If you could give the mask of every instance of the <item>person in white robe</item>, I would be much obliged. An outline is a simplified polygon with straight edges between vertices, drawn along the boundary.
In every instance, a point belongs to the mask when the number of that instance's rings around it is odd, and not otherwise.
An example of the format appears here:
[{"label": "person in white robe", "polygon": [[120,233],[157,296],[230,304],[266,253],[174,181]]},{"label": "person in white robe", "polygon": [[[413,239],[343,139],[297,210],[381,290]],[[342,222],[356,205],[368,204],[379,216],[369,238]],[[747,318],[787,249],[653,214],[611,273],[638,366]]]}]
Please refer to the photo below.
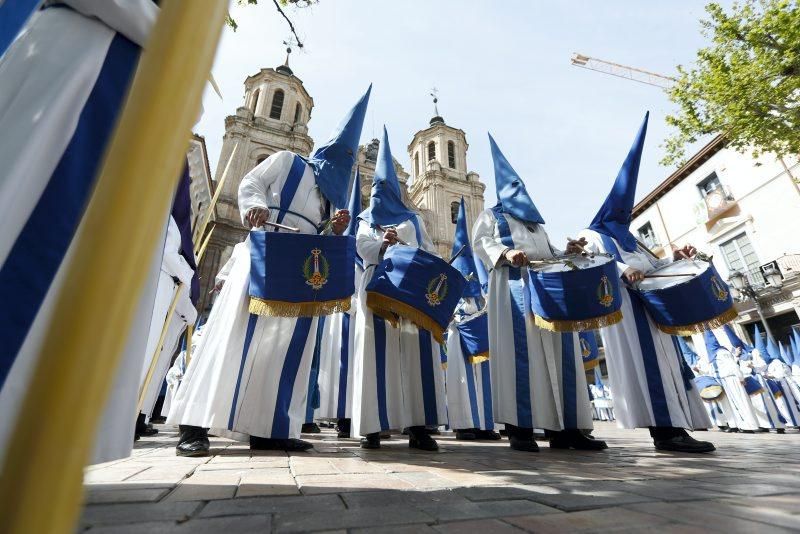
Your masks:
[{"label": "person in white robe", "polygon": [[[234,263],[206,324],[204,334],[175,398],[167,422],[181,425],[181,434],[175,454],[186,456],[209,455],[207,429],[248,437],[252,449],[308,450],[313,445],[298,438],[306,416],[310,371],[316,340],[317,317],[269,317],[249,313],[250,238],[234,249]],[[301,233],[316,234],[330,227],[339,236],[346,228],[351,216],[346,209],[336,210],[348,203],[348,188],[370,92],[371,85],[325,144],[308,161],[288,151],[278,151],[245,175],[240,185],[238,202],[243,224],[250,228],[260,228],[268,222],[299,228]],[[267,224],[266,231],[279,231]]]},{"label": "person in white robe", "polygon": [[[638,299],[623,288],[621,292],[623,318],[621,322],[601,329],[610,381],[614,388],[615,414],[619,425],[625,428],[649,428],[656,449],[689,452],[709,452],[715,449],[712,443],[694,440],[685,430],[709,428],[710,420],[683,360],[675,339],[659,330]],[[577,236],[588,242],[587,248],[594,253],[609,253],[615,257],[620,275],[630,285],[642,279],[645,274],[671,261],[659,259],[637,242],[629,229],[641,156],[647,124],[647,114],[611,191],[589,227]],[[691,255],[697,252],[691,247],[685,247],[680,253]]]},{"label": "person in white robe", "polygon": [[[605,442],[588,437],[584,432],[593,428],[592,417],[578,334],[550,332],[536,326],[530,310],[529,282],[525,271],[529,261],[554,257],[563,254],[551,245],[544,227],[544,221],[527,192],[523,182],[503,155],[490,134],[498,204],[482,212],[473,226],[472,239],[473,250],[489,272],[488,310],[489,340],[494,420],[505,424],[511,447],[516,450],[535,452],[539,449],[533,437],[533,428],[540,428],[549,431],[551,447],[597,450],[606,448]],[[566,248],[568,252],[580,251],[571,241]]]},{"label": "person in white robe", "polygon": [[768,377],[768,364],[769,356],[764,338],[760,332],[758,324],[755,324],[753,337],[754,341],[754,346],[750,351],[746,366],[752,370],[752,374],[760,384],[762,392],[761,396],[764,400],[768,416],[771,417],[778,432],[784,434],[786,426],[791,426],[791,422],[784,415],[784,406],[781,400],[781,395],[776,382]]},{"label": "person in white robe", "polygon": [[[158,14],[158,6],[150,0],[111,2],[100,0],[67,0],[49,4],[35,13],[0,59],[0,130],[7,133],[0,142],[0,160],[4,166],[0,187],[0,301],[14,305],[3,305],[0,314],[0,343],[6,356],[0,360],[0,421],[0,458],[3,454],[34,369],[55,302],[64,282],[64,275],[100,165],[122,107],[142,49]],[[108,461],[128,456],[132,447],[139,380],[161,260],[162,240],[153,249],[153,261],[144,265],[150,275],[136,306],[135,319],[127,336],[126,346],[116,376],[110,377],[111,391],[98,427],[92,462]]]},{"label": "person in white robe", "polygon": [[352,435],[362,436],[361,447],[375,450],[381,446],[380,432],[408,428],[409,447],[432,451],[439,448],[424,427],[444,425],[447,421],[444,380],[440,359],[440,346],[429,331],[420,328],[405,318],[399,316],[395,326],[372,312],[366,302],[366,289],[387,248],[401,242],[438,255],[420,216],[405,206],[403,202],[385,126],[373,178],[369,207],[360,214],[357,235],[357,252],[364,264],[364,272],[358,289],[354,347]]},{"label": "person in white robe", "polygon": [[800,427],[800,395],[793,383],[790,367],[782,357],[781,350],[775,342],[772,337],[768,337],[766,346],[767,366],[766,374],[769,382],[770,380],[777,384],[777,387],[773,386],[773,392],[780,411],[787,423],[787,426]]},{"label": "person in white robe", "polygon": [[[488,350],[486,354],[469,354],[465,351],[460,328],[485,315],[485,300],[470,242],[470,237],[467,225],[465,204],[462,196],[459,208],[452,251],[453,256],[452,265],[464,275],[468,282],[447,332],[446,352],[447,356],[446,376],[446,391],[449,426],[456,432],[456,440],[498,440],[502,437],[495,430],[491,392],[491,374]],[[473,335],[483,336],[483,342],[488,344],[488,330],[481,332],[475,331]]]},{"label": "person in white robe", "polygon": [[[719,385],[719,395],[715,398],[703,398],[703,403],[705,407],[712,425],[717,427],[721,432],[738,432],[733,411],[720,383]],[[703,370],[703,362],[699,355],[692,349],[684,338],[680,336],[675,336],[680,351],[688,368],[690,369],[694,378],[708,376],[717,380],[713,373],[709,374]]]}]

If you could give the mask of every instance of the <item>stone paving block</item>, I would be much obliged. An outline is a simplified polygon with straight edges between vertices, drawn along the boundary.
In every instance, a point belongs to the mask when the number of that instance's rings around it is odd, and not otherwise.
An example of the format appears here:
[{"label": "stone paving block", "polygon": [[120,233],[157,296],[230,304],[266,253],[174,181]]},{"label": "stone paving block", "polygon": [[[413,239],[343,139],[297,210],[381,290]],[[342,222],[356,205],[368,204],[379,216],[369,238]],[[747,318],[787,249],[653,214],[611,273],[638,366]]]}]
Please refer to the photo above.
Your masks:
[{"label": "stone paving block", "polygon": [[172,522],[140,523],[125,525],[116,525],[112,527],[101,527],[87,531],[92,534],[216,534],[226,532],[231,534],[246,533],[260,533],[271,532],[271,516],[267,515],[260,516],[248,515],[246,516],[231,516],[216,518],[194,519],[181,523]]},{"label": "stone paving block", "polygon": [[274,525],[276,532],[304,532],[324,529],[385,527],[418,523],[428,523],[433,522],[433,518],[416,508],[407,506],[387,506],[378,508],[362,508],[331,513],[323,509],[303,514],[277,513],[274,519]]},{"label": "stone paving block", "polygon": [[459,521],[433,525],[432,529],[437,532],[443,534],[519,534],[522,530],[514,526],[495,519],[485,519],[481,520]]},{"label": "stone paving block", "polygon": [[554,508],[528,500],[507,500],[503,501],[493,501],[471,502],[456,504],[449,503],[439,504],[421,504],[417,507],[440,521],[453,521],[461,519],[504,518],[522,515],[528,515],[564,513]]},{"label": "stone paving block", "polygon": [[177,502],[167,503],[130,504],[117,504],[89,505],[84,508],[81,523],[87,525],[100,525],[154,521],[185,521],[203,505],[199,502]]},{"label": "stone paving block", "polygon": [[84,484],[93,484],[113,482],[119,482],[127,479],[139,473],[148,469],[148,467],[139,465],[135,466],[114,465],[105,468],[86,472],[84,476]]},{"label": "stone paving block", "polygon": [[590,484],[582,489],[552,486],[544,486],[540,494],[538,487],[527,498],[566,511],[575,511],[651,501],[653,498],[617,490],[608,490],[594,489]]},{"label": "stone paving block", "polygon": [[718,514],[707,510],[701,507],[682,506],[678,509],[668,503],[653,502],[624,506],[626,510],[631,510],[661,517],[671,522],[683,523],[713,531],[724,532],[791,532],[792,530],[770,525],[763,522],[758,522],[733,516]]},{"label": "stone paving block", "polygon": [[345,505],[338,495],[313,495],[315,496],[239,498],[232,500],[210,502],[199,512],[198,517],[213,517],[231,515],[264,514],[277,512],[302,515],[309,512],[324,510],[331,514],[336,514],[345,509]]},{"label": "stone paving block", "polygon": [[277,495],[296,495],[300,493],[299,489],[294,478],[291,474],[288,469],[251,469],[241,473],[241,477],[236,495],[237,498],[242,497]]},{"label": "stone paving block", "polygon": [[723,502],[734,504],[740,506],[759,508],[764,508],[781,511],[790,514],[800,514],[800,494],[786,494],[782,495],[744,498],[725,499]]},{"label": "stone paving block", "polygon": [[422,472],[408,472],[394,473],[389,476],[400,480],[409,484],[417,489],[432,489],[447,488],[457,486],[454,482],[429,471]]},{"label": "stone paving block", "polygon": [[435,534],[438,532],[430,526],[423,523],[418,524],[390,526],[386,527],[375,527],[350,529],[350,533],[373,534]]},{"label": "stone paving block", "polygon": [[[692,509],[749,520],[756,521],[793,530],[800,531],[800,515],[792,515],[781,510],[772,508],[768,506],[744,506],[740,504],[718,501],[711,501],[713,502],[693,503],[689,505]],[[800,499],[800,495],[792,495],[796,502]]]},{"label": "stone paving block", "polygon": [[156,502],[170,492],[172,488],[134,488],[129,489],[111,490],[90,490],[86,493],[85,500],[85,504],[100,504],[117,503],[140,502]]},{"label": "stone paving block", "polygon": [[719,491],[731,494],[745,496],[761,496],[794,493],[799,490],[795,487],[781,486],[772,484],[756,483],[741,482],[721,484],[696,483],[696,487],[713,491]]},{"label": "stone paving block", "polygon": [[428,491],[393,491],[378,491],[343,493],[340,497],[349,509],[388,506],[400,506],[404,505],[413,506],[424,504],[458,504],[471,502],[452,490]]},{"label": "stone paving block", "polygon": [[455,489],[454,492],[472,501],[478,501],[491,500],[493,501],[507,499],[526,499],[530,495],[532,490],[524,486],[498,486],[494,487],[481,487],[459,488]]},{"label": "stone paving block", "polygon": [[381,489],[413,489],[414,487],[411,483],[389,476],[374,474],[337,474],[333,475],[316,475],[296,476],[295,479],[303,494],[310,495],[324,493],[335,493]]},{"label": "stone paving block", "polygon": [[670,522],[666,519],[645,513],[615,508],[604,509],[552,515],[543,515],[514,517],[503,519],[508,523],[531,532],[560,534],[566,532],[601,532],[605,530],[617,530],[624,526],[632,529],[647,530],[654,529],[660,532],[662,526]]},{"label": "stone paving block", "polygon": [[228,499],[235,495],[241,475],[235,471],[220,470],[198,473],[184,480],[166,497],[164,501],[182,501]]}]

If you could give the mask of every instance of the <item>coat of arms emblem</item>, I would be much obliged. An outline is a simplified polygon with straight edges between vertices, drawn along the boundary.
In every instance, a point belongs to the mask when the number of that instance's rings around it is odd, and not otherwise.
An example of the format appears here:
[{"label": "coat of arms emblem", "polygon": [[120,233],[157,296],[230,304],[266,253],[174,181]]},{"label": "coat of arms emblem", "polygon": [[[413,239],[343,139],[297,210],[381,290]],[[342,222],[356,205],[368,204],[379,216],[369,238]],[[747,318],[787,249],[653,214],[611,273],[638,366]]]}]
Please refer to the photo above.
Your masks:
[{"label": "coat of arms emblem", "polygon": [[315,248],[310,251],[310,255],[306,259],[303,265],[303,274],[307,285],[309,285],[315,290],[319,290],[328,282],[329,268],[329,263],[319,248]]},{"label": "coat of arms emblem", "polygon": [[718,278],[717,276],[712,276],[710,281],[712,290],[717,300],[721,301],[725,301],[728,296],[728,291],[726,288]]},{"label": "coat of arms emblem", "polygon": [[591,355],[591,348],[586,340],[582,338],[580,338],[580,345],[582,357],[584,359]]},{"label": "coat of arms emblem", "polygon": [[605,307],[610,307],[614,301],[614,297],[611,285],[608,277],[604,275],[601,279],[597,289],[598,302]]},{"label": "coat of arms emblem", "polygon": [[433,307],[440,305],[445,298],[448,292],[447,274],[442,273],[431,279],[427,287],[426,299],[429,305]]}]

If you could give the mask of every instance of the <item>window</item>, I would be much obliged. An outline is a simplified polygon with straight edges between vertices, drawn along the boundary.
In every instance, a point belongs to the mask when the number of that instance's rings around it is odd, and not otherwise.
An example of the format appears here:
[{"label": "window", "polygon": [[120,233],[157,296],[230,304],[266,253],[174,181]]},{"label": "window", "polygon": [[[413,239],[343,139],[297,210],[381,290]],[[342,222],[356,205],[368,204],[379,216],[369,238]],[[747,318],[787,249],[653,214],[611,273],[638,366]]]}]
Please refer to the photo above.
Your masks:
[{"label": "window", "polygon": [[301,120],[302,111],[302,107],[300,103],[297,103],[295,109],[294,119],[293,123],[296,124],[300,122]]},{"label": "window", "polygon": [[253,94],[252,96],[251,105],[251,110],[254,114],[256,112],[260,91],[259,89],[256,89]]},{"label": "window", "polygon": [[652,228],[652,224],[648,222],[641,227],[637,231],[638,239],[648,247],[646,248],[652,249],[660,246],[660,245]]},{"label": "window", "polygon": [[256,166],[263,162],[264,161],[268,158],[268,155],[261,155],[263,156],[259,156],[256,161]]},{"label": "window", "polygon": [[414,165],[415,177],[420,175],[419,174],[419,154],[417,151],[414,155]]},{"label": "window", "polygon": [[432,141],[428,143],[427,147],[428,157],[427,156],[428,161],[434,160],[436,157],[436,152],[435,143]]},{"label": "window", "polygon": [[447,145],[448,167],[452,169],[456,169],[455,146],[454,141],[448,141]]},{"label": "window", "polygon": [[712,172],[710,175],[696,185],[704,199],[707,195],[721,186],[719,179],[716,173]]},{"label": "window", "polygon": [[458,215],[460,207],[460,203],[458,202],[451,202],[450,206],[451,218],[452,223],[455,224],[457,223]]},{"label": "window", "polygon": [[719,245],[720,249],[727,265],[730,271],[739,271],[746,274],[751,283],[764,284],[765,281],[759,268],[760,262],[746,233],[743,233]]},{"label": "window", "polygon": [[282,110],[284,99],[284,91],[279,89],[275,91],[272,102],[269,117],[272,119],[281,119]]}]

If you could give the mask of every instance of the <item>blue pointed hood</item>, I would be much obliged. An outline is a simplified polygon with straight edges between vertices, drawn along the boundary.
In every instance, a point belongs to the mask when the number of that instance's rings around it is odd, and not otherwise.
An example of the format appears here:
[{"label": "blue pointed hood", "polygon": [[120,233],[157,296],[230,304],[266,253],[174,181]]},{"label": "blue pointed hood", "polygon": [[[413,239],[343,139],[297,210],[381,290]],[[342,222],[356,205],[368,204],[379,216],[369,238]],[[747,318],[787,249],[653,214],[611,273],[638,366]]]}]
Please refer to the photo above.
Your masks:
[{"label": "blue pointed hood", "polygon": [[794,365],[800,365],[800,333],[793,329],[791,334],[793,343],[794,357]]},{"label": "blue pointed hood", "polygon": [[515,171],[500,150],[490,133],[489,138],[495,174],[496,189],[498,201],[497,206],[502,208],[503,212],[509,214],[522,221],[530,223],[544,224],[544,220],[529,195],[523,181]]},{"label": "blue pointed hood", "polygon": [[704,339],[708,355],[709,362],[713,363],[716,359],[718,351],[723,349],[713,332],[710,330],[706,330],[704,333]]},{"label": "blue pointed hood", "polygon": [[347,114],[331,135],[329,140],[318,148],[308,161],[314,170],[317,183],[323,195],[335,208],[343,208],[348,202],[348,189],[352,168],[355,162],[358,146],[372,85],[368,89],[351,110]]},{"label": "blue pointed hood", "polygon": [[767,349],[766,343],[764,338],[761,334],[757,323],[754,327],[754,333],[753,337],[755,346],[754,349],[758,351],[762,359],[768,364],[771,362],[772,358]]},{"label": "blue pointed hood", "polygon": [[465,277],[472,275],[472,279],[467,284],[462,295],[464,297],[478,297],[482,296],[481,289],[481,284],[477,277],[478,276],[476,264],[470,243],[466,217],[465,206],[463,197],[462,197],[458,214],[451,257],[455,255],[464,246],[464,251],[453,261],[452,266],[458,270]]},{"label": "blue pointed hood", "polygon": [[767,347],[766,347],[768,354],[769,352],[770,361],[777,359],[781,360],[780,350],[772,337],[767,336]]},{"label": "blue pointed hood", "polygon": [[598,366],[594,368],[594,370],[595,386],[601,389],[604,388],[604,384],[602,379],[602,375],[600,370],[600,366]]},{"label": "blue pointed hood", "polygon": [[620,170],[610,193],[590,224],[589,228],[597,232],[614,238],[622,249],[628,252],[633,252],[636,248],[636,239],[630,231],[630,225],[642,152],[648,124],[649,112],[647,112],[630,150]]},{"label": "blue pointed hood", "polygon": [[691,367],[695,366],[698,361],[698,356],[691,348],[687,343],[684,338],[680,336],[676,336],[683,357],[687,364]]},{"label": "blue pointed hood", "polygon": [[358,214],[362,211],[361,188],[361,179],[360,172],[357,167],[355,174],[349,200],[347,207],[351,216],[350,222],[343,235],[350,235],[355,236],[357,231],[358,221]]},{"label": "blue pointed hood", "polygon": [[725,324],[723,328],[729,340],[733,347],[738,348],[742,351],[740,357],[743,359],[747,359],[746,357],[753,348],[746,344],[738,337],[733,329],[729,324]]},{"label": "blue pointed hood", "polygon": [[395,170],[386,128],[384,125],[382,140],[379,147],[374,178],[372,185],[369,207],[360,214],[359,218],[371,224],[384,226],[389,225],[397,225],[416,216],[415,212],[407,208],[403,203],[401,190]]},{"label": "blue pointed hood", "polygon": [[787,365],[791,366],[793,362],[791,355],[787,351],[785,345],[781,342],[779,342],[779,356],[782,361]]}]

